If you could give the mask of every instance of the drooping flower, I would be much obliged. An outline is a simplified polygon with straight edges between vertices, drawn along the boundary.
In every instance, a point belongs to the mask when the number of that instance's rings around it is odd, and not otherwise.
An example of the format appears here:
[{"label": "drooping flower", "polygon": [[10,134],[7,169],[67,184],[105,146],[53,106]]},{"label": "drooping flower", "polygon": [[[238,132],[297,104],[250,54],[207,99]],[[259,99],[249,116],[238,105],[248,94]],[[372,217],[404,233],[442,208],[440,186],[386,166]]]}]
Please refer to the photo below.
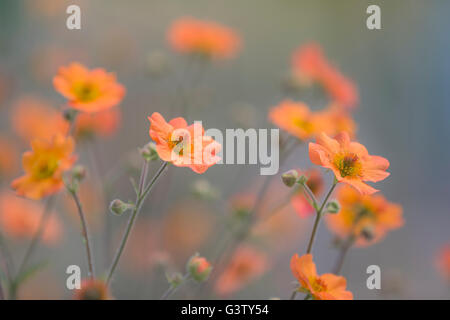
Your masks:
[{"label": "drooping flower", "polygon": [[117,108],[112,108],[106,110],[94,113],[81,113],[77,115],[75,122],[75,132],[74,134],[76,138],[90,137],[97,135],[105,137],[110,136],[115,133],[119,126],[121,119],[121,111]]},{"label": "drooping flower", "polygon": [[165,161],[170,162],[176,166],[183,167],[188,167],[197,173],[204,173],[208,168],[217,163],[221,159],[216,155],[220,150],[222,146],[212,138],[204,135],[204,129],[200,123],[195,123],[189,126],[183,118],[179,117],[166,122],[162,115],[155,111],[149,119],[151,124],[149,133],[151,138],[156,144],[156,149],[160,158]]},{"label": "drooping flower", "polygon": [[326,222],[329,229],[342,239],[349,237],[354,237],[355,245],[360,246],[366,246],[378,242],[384,237],[387,232],[394,230],[403,226],[404,222],[402,215],[402,207],[397,204],[389,202],[380,194],[370,195],[363,195],[350,186],[344,185],[338,189],[337,198],[342,209],[336,214],[331,214],[326,216]]},{"label": "drooping flower", "polygon": [[[291,200],[291,204],[298,215],[302,218],[306,218],[314,213],[314,209],[306,197],[303,191],[300,189],[296,194],[292,196]],[[304,174],[307,179],[306,185],[309,187],[313,194],[317,197],[323,192],[324,184],[323,178],[321,172],[315,168],[306,170],[303,174]],[[299,171],[301,175],[303,172]]]},{"label": "drooping flower", "polygon": [[446,280],[450,282],[450,244],[447,244],[440,249],[438,253],[437,260],[437,265],[438,269]]},{"label": "drooping flower", "polygon": [[228,295],[239,290],[247,284],[262,275],[267,269],[268,264],[266,256],[262,253],[250,247],[244,246],[237,249],[225,270],[220,276],[215,285],[215,291],[220,295]]},{"label": "drooping flower", "polygon": [[31,142],[32,150],[28,151],[23,154],[22,163],[25,173],[23,176],[14,180],[11,185],[18,195],[27,197],[33,199],[38,199],[56,193],[64,187],[62,176],[64,172],[72,167],[77,157],[72,154],[74,150],[74,142],[72,138],[61,135],[56,135],[50,140],[35,139]]},{"label": "drooping flower", "polygon": [[[17,238],[32,238],[36,233],[39,227],[42,215],[44,211],[44,207],[41,205],[26,199],[15,196],[15,195],[5,191],[0,196],[0,220],[1,230],[9,236]],[[53,244],[61,237],[61,223],[55,214],[51,214],[46,222],[41,238],[44,243]]]},{"label": "drooping flower", "polygon": [[108,300],[112,299],[109,292],[108,288],[105,282],[101,280],[95,279],[88,279],[83,281],[82,280],[81,289],[76,290],[74,298],[76,300]]},{"label": "drooping flower", "polygon": [[300,257],[296,253],[291,260],[291,270],[294,276],[298,281],[300,286],[297,290],[311,295],[314,300],[353,300],[353,295],[351,292],[346,290],[346,278],[329,273],[318,275],[316,270],[316,266],[313,260],[312,254],[306,254]]},{"label": "drooping flower", "polygon": [[340,132],[334,140],[324,133],[318,134],[316,143],[309,143],[309,157],[314,164],[319,165],[332,170],[338,182],[343,182],[355,187],[361,194],[371,194],[378,191],[362,181],[378,182],[384,179],[390,175],[386,170],[389,166],[389,161],[383,157],[370,155],[365,147],[359,143],[350,141],[349,135],[345,132]]},{"label": "drooping flower", "polygon": [[0,180],[6,176],[7,176],[17,168],[16,164],[16,160],[18,156],[16,149],[12,143],[6,137],[0,136]]},{"label": "drooping flower", "polygon": [[60,67],[58,74],[54,77],[53,82],[55,89],[61,94],[69,100],[69,105],[77,110],[90,113],[102,111],[118,105],[125,95],[125,88],[116,81],[116,76],[112,73],[107,73],[104,69],[98,68],[90,70],[79,63],[74,62],[65,67]]},{"label": "drooping flower", "polygon": [[289,100],[284,100],[279,105],[272,108],[269,113],[269,118],[275,125],[288,132],[292,135],[302,140],[307,140],[313,138],[323,126],[320,122],[322,118],[317,116],[309,109],[307,105],[301,102],[296,102]]},{"label": "drooping flower", "polygon": [[171,46],[177,51],[182,53],[197,54],[208,57],[217,59],[230,58],[234,56],[239,48],[240,44],[240,40],[236,33],[231,29],[227,27],[211,21],[203,21],[191,18],[181,18],[173,23],[168,32],[168,40]]},{"label": "drooping flower", "polygon": [[314,43],[310,43],[300,47],[295,51],[292,57],[292,63],[294,76],[298,77],[301,83],[307,84],[318,83],[322,86],[335,103],[344,107],[353,107],[357,104],[359,99],[356,87],[352,82],[339,72],[326,58],[320,46]]},{"label": "drooping flower", "polygon": [[12,122],[13,128],[18,135],[27,142],[37,139],[51,139],[55,134],[60,134],[64,135],[68,133],[69,125],[65,120],[61,112],[54,108],[49,103],[42,99],[30,96],[26,96],[17,101],[14,106],[12,114]]}]

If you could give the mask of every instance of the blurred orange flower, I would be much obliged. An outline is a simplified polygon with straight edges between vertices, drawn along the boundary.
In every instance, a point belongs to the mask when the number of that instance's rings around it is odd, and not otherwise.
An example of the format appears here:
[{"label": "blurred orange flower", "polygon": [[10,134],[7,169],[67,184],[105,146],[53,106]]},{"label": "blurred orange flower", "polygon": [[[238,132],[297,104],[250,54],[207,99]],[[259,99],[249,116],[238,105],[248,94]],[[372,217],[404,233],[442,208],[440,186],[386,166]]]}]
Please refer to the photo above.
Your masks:
[{"label": "blurred orange flower", "polygon": [[69,105],[74,108],[81,111],[91,113],[105,110],[119,104],[125,95],[125,88],[117,82],[115,74],[111,73],[107,73],[104,69],[98,68],[90,70],[79,63],[74,62],[66,67],[60,67],[58,73],[53,79],[54,86],[57,91],[69,100]]},{"label": "blurred orange flower", "polygon": [[0,151],[1,149],[0,156],[0,181],[4,177],[8,175],[17,168],[16,161],[18,156],[17,151],[13,144],[5,137],[0,136]]},{"label": "blurred orange flower", "polygon": [[302,140],[307,140],[315,136],[319,132],[318,129],[324,127],[321,124],[322,117],[317,117],[315,113],[311,112],[307,105],[301,102],[296,102],[289,100],[284,100],[279,105],[272,108],[269,113],[269,118],[275,125],[288,132],[294,136]]},{"label": "blurred orange flower", "polygon": [[301,83],[308,84],[315,82],[320,83],[330,96],[334,102],[341,106],[353,107],[357,104],[359,99],[357,90],[354,84],[337,70],[334,66],[327,61],[320,46],[314,43],[310,43],[300,47],[295,51],[292,57],[293,74],[298,77]]},{"label": "blurred orange flower", "polygon": [[437,261],[437,266],[442,275],[449,281],[450,281],[450,244],[447,244],[441,248],[438,254]]},{"label": "blurred orange flower", "polygon": [[14,129],[19,136],[26,141],[30,141],[34,139],[51,139],[54,135],[59,133],[65,135],[69,129],[69,125],[67,121],[65,121],[61,112],[51,107],[49,103],[42,99],[30,96],[26,96],[18,100],[13,109],[12,116],[12,124]]},{"label": "blurred orange flower", "polygon": [[82,280],[81,289],[76,290],[74,297],[75,300],[108,300],[112,299],[109,292],[108,288],[105,282],[101,280],[95,279],[90,279],[86,280]]},{"label": "blurred orange flower", "polygon": [[234,31],[227,27],[211,21],[203,21],[191,18],[181,18],[174,22],[170,28],[168,34],[168,40],[171,46],[176,50],[182,53],[198,54],[213,58],[229,58],[235,55],[240,46],[240,40],[238,36]]},{"label": "blurred orange flower", "polygon": [[387,232],[401,227],[404,223],[402,215],[402,207],[397,204],[389,202],[380,194],[372,195],[363,195],[349,186],[344,185],[338,189],[337,198],[341,206],[341,210],[336,214],[331,214],[326,216],[326,222],[329,229],[342,238],[354,237],[356,246],[366,246],[378,242],[384,237]]},{"label": "blurred orange flower", "polygon": [[25,175],[14,180],[11,185],[18,195],[24,196],[33,199],[39,199],[57,192],[64,187],[62,176],[65,171],[71,168],[77,157],[72,154],[74,150],[74,142],[72,138],[58,134],[50,140],[46,140],[36,139],[31,142],[32,151],[28,151],[23,154],[22,163],[25,173]]},{"label": "blurred orange flower", "polygon": [[81,113],[77,115],[75,122],[75,135],[77,138],[86,137],[90,137],[94,135],[98,135],[106,137],[112,135],[118,129],[121,119],[121,111],[117,108],[110,109],[94,113]]},{"label": "blurred orange flower", "polygon": [[151,124],[149,133],[151,138],[156,144],[156,149],[160,158],[165,161],[170,162],[176,166],[183,167],[188,167],[197,173],[204,173],[210,167],[218,162],[221,159],[215,155],[220,151],[221,145],[212,138],[204,135],[204,130],[201,124],[198,123],[188,126],[185,120],[181,117],[172,119],[168,122],[156,111],[149,119]]},{"label": "blurred orange flower", "polygon": [[[4,192],[0,194],[0,222],[1,228],[7,235],[18,238],[32,238],[38,230],[42,215],[44,211],[44,207],[41,205],[26,199],[20,198],[9,192]],[[48,244],[55,244],[61,237],[61,223],[53,213],[48,219],[41,237],[42,241]]]},{"label": "blurred orange flower", "polygon": [[318,122],[321,126],[320,131],[324,132],[332,137],[343,131],[347,132],[349,134],[350,138],[354,138],[356,134],[357,126],[352,117],[344,110],[336,105],[332,105],[324,110],[317,113],[317,117],[318,117],[322,120]]},{"label": "blurred orange flower", "polygon": [[242,246],[236,250],[230,262],[215,284],[215,291],[220,295],[228,295],[239,290],[254,279],[262,275],[266,270],[268,265],[267,258],[264,254],[250,247]]},{"label": "blurred orange flower", "polygon": [[343,182],[355,187],[361,194],[371,194],[378,191],[362,181],[378,182],[384,179],[390,175],[386,170],[389,166],[389,161],[383,157],[370,155],[367,150],[363,145],[356,142],[351,142],[348,133],[342,131],[335,139],[331,138],[324,133],[317,135],[317,143],[309,143],[309,155],[311,160],[314,164],[319,165],[332,170],[338,182]]},{"label": "blurred orange flower", "polygon": [[[323,192],[324,184],[323,178],[321,172],[317,168],[307,169],[304,173],[299,170],[300,175],[302,174],[308,179],[306,183],[314,195],[317,197]],[[306,218],[314,213],[314,209],[308,201],[304,194],[304,192],[300,189],[291,199],[291,204],[298,215],[302,218]]]},{"label": "blurred orange flower", "polygon": [[319,276],[317,273],[315,263],[314,265],[312,254],[306,254],[300,257],[296,253],[291,260],[291,269],[293,274],[300,284],[298,291],[304,292],[311,295],[314,300],[353,300],[353,294],[349,291],[346,290],[346,278],[329,273],[327,273]]}]

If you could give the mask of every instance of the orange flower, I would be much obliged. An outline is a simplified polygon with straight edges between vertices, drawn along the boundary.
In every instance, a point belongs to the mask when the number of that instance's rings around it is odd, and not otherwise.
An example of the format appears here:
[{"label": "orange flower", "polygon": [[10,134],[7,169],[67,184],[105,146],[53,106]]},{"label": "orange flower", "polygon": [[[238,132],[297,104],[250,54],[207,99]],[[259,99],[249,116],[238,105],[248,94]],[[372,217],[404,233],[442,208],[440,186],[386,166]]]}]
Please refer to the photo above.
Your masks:
[{"label": "orange flower", "polygon": [[17,194],[23,196],[33,199],[39,199],[57,192],[63,188],[64,184],[62,178],[63,172],[71,168],[77,157],[72,154],[74,147],[74,142],[72,138],[61,135],[57,135],[51,140],[46,140],[36,139],[31,142],[32,151],[28,151],[23,154],[22,163],[25,171],[25,175],[12,181],[12,188],[15,189]]},{"label": "orange flower", "polygon": [[117,129],[120,123],[121,119],[121,113],[118,108],[114,108],[94,113],[81,113],[76,117],[75,124],[75,135],[77,138],[82,137],[89,137],[93,135],[108,136],[112,135]]},{"label": "orange flower", "polygon": [[203,173],[211,166],[217,163],[221,159],[215,155],[220,151],[221,145],[208,136],[204,136],[204,130],[201,124],[198,123],[188,126],[185,120],[181,117],[173,119],[167,123],[159,112],[155,112],[149,119],[151,124],[149,133],[151,138],[156,142],[156,149],[160,158],[165,161],[170,162],[176,166],[183,167],[188,167],[197,173]]},{"label": "orange flower", "polygon": [[[21,238],[32,238],[36,233],[40,223],[41,217],[44,211],[43,206],[29,200],[22,198],[20,198],[8,192],[3,192],[0,196],[0,221],[1,229],[10,236]],[[47,221],[41,238],[44,243],[53,244],[60,239],[61,233],[61,224],[54,214],[52,214]]]},{"label": "orange flower", "polygon": [[308,83],[317,82],[323,86],[334,102],[341,106],[353,107],[357,104],[359,99],[357,90],[354,84],[344,76],[332,65],[326,59],[320,46],[316,44],[312,43],[298,48],[294,53],[292,57],[293,72],[299,79],[301,83],[310,84]]},{"label": "orange flower", "polygon": [[0,151],[1,149],[0,156],[0,180],[4,177],[9,174],[16,169],[16,166],[17,152],[14,146],[9,140],[5,138],[0,136]]},{"label": "orange flower", "polygon": [[54,135],[59,133],[65,135],[69,129],[69,123],[63,119],[62,113],[52,107],[49,103],[44,100],[30,96],[27,96],[22,98],[15,104],[12,115],[12,125],[17,134],[26,141],[30,141],[34,139],[51,139]]},{"label": "orange flower", "polygon": [[267,260],[266,256],[250,247],[241,247],[236,250],[229,264],[216,282],[215,287],[216,292],[220,295],[228,295],[239,290],[251,281],[264,273],[267,268]]},{"label": "orange flower", "polygon": [[332,137],[343,131],[347,132],[349,134],[350,138],[354,138],[356,133],[356,124],[350,115],[336,105],[332,105],[324,110],[317,113],[317,115],[320,119],[319,123],[321,127],[319,131],[325,132],[327,134]]},{"label": "orange flower", "polygon": [[446,245],[440,249],[437,259],[437,266],[442,275],[449,281],[450,281],[450,244]]},{"label": "orange flower", "polygon": [[344,185],[338,189],[337,198],[341,206],[339,213],[326,216],[326,222],[328,227],[341,238],[354,237],[356,246],[366,246],[378,242],[384,237],[387,232],[401,227],[404,223],[402,215],[402,208],[400,205],[388,202],[381,194],[371,195],[363,195],[351,187]]},{"label": "orange flower", "polygon": [[296,253],[291,260],[291,269],[293,274],[300,284],[298,291],[304,292],[311,295],[314,300],[353,300],[353,295],[351,292],[346,290],[346,278],[329,273],[327,273],[319,276],[317,273],[315,263],[314,265],[312,254],[306,254],[300,257]]},{"label": "orange flower", "polygon": [[173,23],[168,32],[168,40],[171,46],[176,50],[182,53],[198,54],[213,58],[228,58],[233,57],[239,48],[240,44],[240,40],[234,31],[227,27],[211,21],[202,21],[191,18],[181,18]]},{"label": "orange flower", "polygon": [[77,290],[75,294],[74,299],[79,300],[108,300],[112,299],[108,290],[108,288],[105,282],[101,280],[93,279],[84,280],[81,285],[81,289]]},{"label": "orange flower", "polygon": [[[308,170],[303,173],[298,170],[300,175],[304,174],[308,179],[306,183],[312,192],[316,197],[320,195],[323,191],[324,186],[324,182],[320,170],[313,168]],[[298,215],[302,218],[306,218],[314,213],[314,209],[308,201],[301,189],[291,199],[291,204]]]},{"label": "orange flower", "polygon": [[60,67],[58,73],[53,79],[54,86],[57,91],[69,100],[69,105],[78,110],[90,113],[101,111],[110,108],[119,104],[125,95],[125,88],[116,81],[116,76],[112,73],[108,73],[103,69],[99,68],[90,70],[78,63],[74,62],[66,67]]},{"label": "orange flower", "polygon": [[309,143],[309,155],[311,160],[314,164],[319,165],[332,170],[337,180],[337,181],[349,184],[358,190],[361,194],[371,194],[378,191],[362,181],[368,181],[377,182],[385,179],[389,174],[386,170],[389,166],[388,160],[382,157],[370,155],[367,150],[363,145],[356,142],[351,142],[348,133],[344,132],[337,135],[335,139],[331,138],[324,133],[317,135],[317,143]]},{"label": "orange flower", "polygon": [[272,108],[269,113],[269,118],[275,125],[288,132],[294,136],[302,140],[307,140],[313,137],[321,126],[321,117],[317,117],[313,112],[311,112],[307,105],[301,102],[296,102],[289,100],[284,100],[279,105]]}]

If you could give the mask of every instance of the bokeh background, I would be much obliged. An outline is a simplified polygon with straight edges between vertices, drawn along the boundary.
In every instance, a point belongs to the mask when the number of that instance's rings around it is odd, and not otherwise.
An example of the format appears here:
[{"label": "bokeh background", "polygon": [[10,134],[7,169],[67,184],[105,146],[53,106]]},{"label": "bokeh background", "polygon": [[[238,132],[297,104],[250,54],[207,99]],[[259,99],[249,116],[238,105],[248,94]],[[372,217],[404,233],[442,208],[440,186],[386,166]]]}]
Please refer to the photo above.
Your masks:
[{"label": "bokeh background", "polygon": [[[193,106],[188,120],[202,120],[205,128],[272,127],[267,120],[267,110],[282,99],[281,81],[289,70],[291,52],[300,45],[312,41],[319,43],[333,62],[358,85],[361,105],[354,115],[359,127],[358,138],[374,154],[379,154],[389,158],[391,177],[376,185],[389,200],[400,203],[404,207],[405,226],[389,234],[382,242],[364,249],[354,248],[350,253],[343,272],[356,299],[449,298],[449,288],[435,268],[436,250],[449,241],[450,173],[449,124],[450,82],[450,43],[448,39],[450,2],[444,0],[416,1],[375,1],[382,9],[382,30],[371,31],[366,28],[366,9],[373,1],[280,0],[213,1],[209,0],[133,1],[105,0],[87,1],[7,0],[0,1],[0,132],[13,140],[19,152],[29,148],[11,130],[11,113],[16,101],[27,94],[49,100],[55,108],[63,107],[64,99],[52,88],[52,78],[59,66],[77,60],[90,67],[102,67],[117,74],[119,81],[127,87],[127,95],[121,104],[122,116],[120,128],[113,137],[95,140],[80,151],[80,162],[89,167],[90,176],[85,187],[92,203],[94,245],[99,271],[107,267],[112,250],[106,239],[115,245],[127,218],[109,215],[105,205],[114,198],[131,199],[133,195],[127,174],[136,175],[132,165],[138,157],[136,148],[149,141],[147,116],[156,111],[168,116],[176,115],[170,105],[177,104],[175,93],[179,85],[193,83],[198,71],[190,69],[185,58],[173,52],[166,43],[166,32],[173,20],[185,16],[217,21],[233,28],[242,36],[242,48],[236,58],[207,66],[190,91]],[[216,231],[227,211],[222,203],[201,201],[192,196],[191,186],[199,177],[191,171],[173,168],[148,200],[114,281],[114,294],[117,298],[158,299],[167,287],[161,262],[171,260],[175,270],[182,270],[185,260],[196,250],[207,256],[213,254]],[[71,294],[65,287],[65,269],[70,263],[85,266],[77,219],[72,219],[62,195],[57,206],[64,225],[63,238],[54,246],[41,246],[34,259],[47,259],[50,263],[21,289],[21,298],[70,298]],[[302,220],[292,213],[290,235],[259,244],[271,259],[270,271],[231,297],[238,298],[286,298],[291,292],[293,279],[289,267],[290,256],[296,252],[302,253],[313,220]],[[221,165],[210,169],[203,177],[226,199],[235,194],[251,192],[259,182],[259,166]],[[328,230],[322,224],[314,250],[319,272],[328,272],[336,256]],[[383,290],[367,290],[366,285],[366,267],[372,264],[380,265],[382,272]],[[80,5],[82,13],[82,30],[66,29],[66,7],[71,4]],[[310,166],[305,147],[300,147],[280,170]],[[108,180],[126,166],[127,172],[116,179],[106,195],[95,191],[100,181]],[[197,286],[189,286],[176,294],[178,298],[195,297]],[[13,243],[16,260],[22,255],[26,241]],[[274,183],[272,195],[286,192],[284,185]],[[104,224],[110,225],[111,235],[104,236]],[[10,178],[21,173],[19,166]]]}]

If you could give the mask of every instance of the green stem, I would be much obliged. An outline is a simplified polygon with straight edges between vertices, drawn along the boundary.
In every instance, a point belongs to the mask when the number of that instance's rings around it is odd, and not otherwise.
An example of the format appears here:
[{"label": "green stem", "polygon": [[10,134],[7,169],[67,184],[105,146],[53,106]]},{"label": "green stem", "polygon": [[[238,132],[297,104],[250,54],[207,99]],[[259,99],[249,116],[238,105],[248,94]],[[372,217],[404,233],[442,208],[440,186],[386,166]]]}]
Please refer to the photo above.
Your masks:
[{"label": "green stem", "polygon": [[140,189],[138,190],[136,203],[132,212],[129,218],[125,232],[121,242],[117,250],[109,271],[106,282],[109,284],[119,261],[123,252],[132,228],[134,224],[136,218],[139,212],[146,197],[159,177],[167,166],[169,162],[164,162],[158,170],[157,172],[145,189],[144,190],[145,175],[147,171],[148,162],[144,160],[145,162],[143,168],[141,172],[140,183]]},{"label": "green stem", "polygon": [[307,254],[311,253],[313,244],[318,228],[323,211],[324,208],[328,200],[331,195],[337,184],[337,180],[334,180],[333,184],[319,209],[320,210],[316,210],[316,216],[315,220],[310,239],[308,245],[307,250]]},{"label": "green stem", "polygon": [[85,215],[82,208],[81,202],[76,191],[76,190],[68,188],[68,190],[74,200],[75,204],[76,204],[80,219],[82,230],[82,232],[83,240],[85,244],[87,257],[89,274],[87,275],[92,279],[94,279],[95,275],[94,263],[93,260],[91,246],[88,229],[86,221]]}]

